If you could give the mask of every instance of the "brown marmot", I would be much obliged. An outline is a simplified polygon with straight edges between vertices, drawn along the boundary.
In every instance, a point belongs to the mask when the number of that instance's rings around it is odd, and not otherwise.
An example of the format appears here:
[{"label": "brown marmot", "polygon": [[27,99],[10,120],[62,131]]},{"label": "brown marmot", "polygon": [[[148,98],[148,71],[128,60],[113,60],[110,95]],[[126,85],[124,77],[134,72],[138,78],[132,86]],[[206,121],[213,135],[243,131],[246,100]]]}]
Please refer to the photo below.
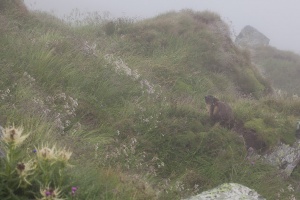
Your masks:
[{"label": "brown marmot", "polygon": [[220,123],[220,125],[230,128],[232,128],[234,119],[233,112],[231,108],[227,103],[220,101],[215,97],[211,95],[207,95],[209,96],[205,96],[205,98],[206,106],[213,123],[221,122]]}]

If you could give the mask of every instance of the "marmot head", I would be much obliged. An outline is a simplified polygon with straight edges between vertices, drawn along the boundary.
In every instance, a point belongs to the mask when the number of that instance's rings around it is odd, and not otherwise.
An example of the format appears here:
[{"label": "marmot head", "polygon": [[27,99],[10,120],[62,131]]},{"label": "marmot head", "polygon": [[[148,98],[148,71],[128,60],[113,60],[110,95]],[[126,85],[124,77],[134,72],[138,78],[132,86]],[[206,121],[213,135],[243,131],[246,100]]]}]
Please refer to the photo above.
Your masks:
[{"label": "marmot head", "polygon": [[218,100],[218,99],[211,95],[207,95],[206,97],[205,95],[205,100],[206,104],[213,105],[220,100]]}]

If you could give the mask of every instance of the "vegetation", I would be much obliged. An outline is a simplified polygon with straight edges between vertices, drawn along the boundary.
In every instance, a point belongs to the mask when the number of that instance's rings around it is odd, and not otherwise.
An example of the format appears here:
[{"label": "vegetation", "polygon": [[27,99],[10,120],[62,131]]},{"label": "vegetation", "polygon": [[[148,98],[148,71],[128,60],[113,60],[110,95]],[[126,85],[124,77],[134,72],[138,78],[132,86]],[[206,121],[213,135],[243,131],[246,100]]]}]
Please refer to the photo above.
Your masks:
[{"label": "vegetation", "polygon": [[290,96],[294,94],[300,95],[300,91],[298,86],[300,82],[299,83],[300,67],[300,56],[292,52],[279,50],[273,47],[262,47],[255,49],[253,59],[258,65],[258,66],[267,78],[271,81],[273,86],[278,90],[281,95]]},{"label": "vegetation", "polygon": [[[300,198],[299,192],[275,192],[284,190],[298,180],[297,174],[285,179],[280,176],[277,169],[263,162],[256,162],[246,159],[247,152],[243,138],[237,131],[224,128],[218,124],[212,125],[205,110],[204,95],[212,94],[229,103],[233,108],[237,123],[248,129],[253,129],[266,144],[268,149],[272,149],[280,141],[291,144],[295,141],[294,132],[294,124],[299,115],[298,109],[299,101],[273,98],[271,87],[252,65],[248,53],[237,48],[231,41],[227,25],[223,23],[218,15],[208,12],[196,12],[188,10],[163,14],[151,19],[140,21],[125,19],[108,19],[97,14],[80,23],[71,25],[46,14],[27,12],[19,1],[0,0],[0,68],[0,124],[9,131],[11,127],[23,127],[24,134],[31,133],[18,148],[12,150],[7,142],[2,142],[0,148],[4,155],[0,159],[0,195],[1,199],[117,199],[180,199],[212,188],[224,182],[237,182],[254,189],[268,199],[277,199],[279,193],[283,199],[293,196]],[[70,157],[67,162],[73,167],[58,164],[44,163],[29,171],[28,176],[22,177],[18,171],[22,162],[27,171],[26,163],[30,161],[40,164],[36,159],[32,150],[40,150],[46,148],[57,155],[65,149]],[[47,195],[50,189],[54,192],[60,192],[58,197]]]},{"label": "vegetation", "polygon": [[[1,130],[3,135],[1,138],[1,143],[6,154],[1,160],[1,169],[2,173],[0,174],[1,180],[1,197],[9,197],[12,199],[31,199],[35,198],[42,199],[52,199],[59,198],[62,189],[67,188],[66,180],[67,173],[68,175],[66,168],[70,166],[68,162],[72,153],[65,149],[57,149],[54,145],[51,149],[47,145],[43,145],[32,150],[31,154],[37,154],[30,156],[29,152],[27,152],[31,158],[24,159],[20,155],[22,151],[22,145],[24,141],[30,134],[24,135],[22,127],[18,128],[13,127],[7,128]],[[75,195],[77,187],[73,186],[70,195]]]}]

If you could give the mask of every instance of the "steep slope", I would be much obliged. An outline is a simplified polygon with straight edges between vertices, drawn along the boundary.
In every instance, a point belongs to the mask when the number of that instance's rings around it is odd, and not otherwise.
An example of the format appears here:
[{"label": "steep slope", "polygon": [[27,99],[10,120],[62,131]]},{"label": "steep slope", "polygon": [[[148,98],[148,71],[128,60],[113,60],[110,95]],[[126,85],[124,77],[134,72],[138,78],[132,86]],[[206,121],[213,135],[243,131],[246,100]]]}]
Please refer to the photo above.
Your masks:
[{"label": "steep slope", "polygon": [[[186,10],[179,13],[173,12],[161,15],[155,18],[136,23],[124,28],[116,22],[116,31],[109,33],[113,36],[122,36],[123,40],[119,42],[115,53],[125,56],[131,66],[136,67],[138,70],[151,75],[159,84],[173,90],[181,90],[199,94],[208,92],[215,93],[228,89],[233,88],[241,93],[247,95],[251,94],[256,97],[269,92],[270,88],[267,83],[263,80],[253,67],[247,54],[237,49],[231,41],[227,25],[223,23],[218,15],[209,12],[201,13],[196,13],[190,10]],[[134,62],[130,61],[131,56],[138,57]],[[146,71],[145,65],[149,66],[150,70]],[[167,76],[172,78],[166,80]],[[202,79],[202,84],[198,81]]]},{"label": "steep slope", "polygon": [[[155,18],[141,21],[122,19],[100,22],[97,18],[79,27],[72,27],[49,15],[38,13],[27,13],[22,19],[6,6],[5,11],[0,13],[0,65],[1,69],[0,80],[0,122],[1,126],[23,125],[26,132],[33,132],[28,141],[23,145],[22,149],[33,149],[41,143],[47,143],[68,146],[73,152],[72,159],[75,166],[65,173],[69,178],[60,182],[63,198],[73,198],[70,193],[70,186],[79,186],[77,199],[177,199],[212,188],[225,182],[236,182],[253,188],[268,199],[275,199],[274,190],[278,191],[298,178],[282,179],[275,168],[261,161],[252,161],[245,158],[247,154],[243,137],[236,132],[211,123],[205,109],[204,96],[208,94],[217,95],[220,99],[229,102],[239,123],[251,130],[271,148],[279,141],[291,143],[295,140],[292,124],[299,113],[290,112],[299,104],[293,103],[279,102],[271,98],[261,98],[264,94],[268,94],[271,88],[252,65],[248,54],[235,47],[230,39],[228,29],[217,14],[206,12],[195,12],[188,10],[163,14]],[[18,188],[18,184],[12,184],[13,190],[7,190],[25,198],[33,194],[40,196],[40,185],[27,186],[27,188]],[[22,151],[20,157],[33,156],[30,152]],[[5,198],[6,190],[0,190],[0,194]],[[3,170],[4,163],[0,159],[0,166]],[[280,194],[285,198],[291,194]],[[293,194],[299,196],[296,190]]]}]

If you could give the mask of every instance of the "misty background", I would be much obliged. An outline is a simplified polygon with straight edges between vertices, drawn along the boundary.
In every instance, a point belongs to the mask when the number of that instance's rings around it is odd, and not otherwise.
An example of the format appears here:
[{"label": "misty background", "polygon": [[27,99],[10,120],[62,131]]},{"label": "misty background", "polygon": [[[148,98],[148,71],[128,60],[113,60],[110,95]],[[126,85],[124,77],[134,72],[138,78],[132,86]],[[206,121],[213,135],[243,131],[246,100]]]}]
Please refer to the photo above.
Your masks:
[{"label": "misty background", "polygon": [[184,9],[192,9],[195,11],[202,11],[207,10],[218,13],[226,23],[230,25],[231,30],[234,35],[238,35],[241,29],[247,25],[251,25],[267,36],[270,40],[270,45],[282,50],[288,50],[300,54],[300,21],[299,23],[300,15],[299,9],[300,7],[300,0],[294,0],[228,0],[224,1],[218,0],[135,0],[84,0],[23,0],[29,9],[45,11],[53,14],[60,18],[64,18],[69,15],[76,9],[83,13],[90,12],[109,13],[112,18],[123,17],[127,17],[141,19],[153,17],[159,14],[171,11],[178,11]]}]

